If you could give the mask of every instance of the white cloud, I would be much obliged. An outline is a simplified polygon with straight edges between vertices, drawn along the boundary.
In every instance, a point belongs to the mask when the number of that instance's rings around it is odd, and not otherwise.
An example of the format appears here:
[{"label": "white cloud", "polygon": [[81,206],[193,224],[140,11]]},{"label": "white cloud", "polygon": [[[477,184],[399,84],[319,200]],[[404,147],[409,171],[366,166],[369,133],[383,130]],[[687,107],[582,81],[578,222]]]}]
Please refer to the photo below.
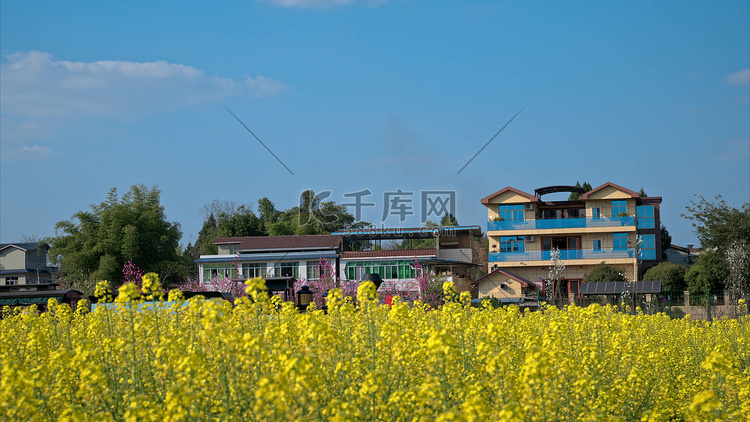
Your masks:
[{"label": "white cloud", "polygon": [[43,155],[48,154],[52,151],[51,148],[41,146],[37,145],[35,145],[30,147],[28,146],[23,146],[22,149],[24,151]]},{"label": "white cloud", "polygon": [[3,75],[0,88],[0,100],[3,114],[22,117],[67,117],[79,115],[102,115],[123,117],[144,116],[156,112],[244,95],[257,97],[282,93],[287,88],[283,83],[263,76],[248,76],[242,81],[207,75],[202,71],[193,67],[161,61],[151,62],[106,61],[86,62],[75,62],[59,60],[44,52],[31,51],[10,55],[0,69]]},{"label": "white cloud", "polygon": [[269,0],[270,2],[283,7],[287,7],[306,8],[310,9],[315,8],[322,8],[345,5],[356,3],[366,3],[370,5],[380,5],[386,3],[388,0]]},{"label": "white cloud", "polygon": [[5,162],[12,161],[31,161],[48,159],[55,155],[52,149],[48,147],[37,145],[22,145],[20,148],[12,145],[8,145],[7,141],[2,143],[2,154],[0,158]]},{"label": "white cloud", "polygon": [[727,75],[727,82],[732,85],[741,86],[750,84],[750,68],[746,68],[737,72]]}]

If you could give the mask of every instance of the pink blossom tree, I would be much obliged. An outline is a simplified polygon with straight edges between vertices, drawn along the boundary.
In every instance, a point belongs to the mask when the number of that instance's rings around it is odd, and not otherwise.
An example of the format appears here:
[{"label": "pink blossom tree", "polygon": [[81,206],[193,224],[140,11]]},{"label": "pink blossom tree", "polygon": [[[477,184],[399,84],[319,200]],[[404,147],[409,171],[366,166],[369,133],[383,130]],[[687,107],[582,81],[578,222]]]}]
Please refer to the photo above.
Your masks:
[{"label": "pink blossom tree", "polygon": [[439,308],[444,302],[443,296],[442,281],[439,277],[430,274],[429,270],[416,260],[414,265],[417,273],[417,281],[419,286],[420,300],[435,309]]},{"label": "pink blossom tree", "polygon": [[[318,266],[319,270],[319,278],[313,279],[299,278],[296,282],[294,288],[295,292],[295,296],[303,286],[308,286],[309,289],[313,291],[313,299],[318,309],[322,308],[324,306],[325,300],[323,296],[327,291],[336,287],[336,283],[335,270],[329,261],[325,258],[320,258]],[[355,297],[356,295],[356,288],[355,290]]]},{"label": "pink blossom tree", "polygon": [[146,273],[136,265],[132,261],[132,259],[130,259],[124,264],[122,272],[124,277],[123,279],[123,283],[134,283],[140,289],[142,286],[142,276]]}]

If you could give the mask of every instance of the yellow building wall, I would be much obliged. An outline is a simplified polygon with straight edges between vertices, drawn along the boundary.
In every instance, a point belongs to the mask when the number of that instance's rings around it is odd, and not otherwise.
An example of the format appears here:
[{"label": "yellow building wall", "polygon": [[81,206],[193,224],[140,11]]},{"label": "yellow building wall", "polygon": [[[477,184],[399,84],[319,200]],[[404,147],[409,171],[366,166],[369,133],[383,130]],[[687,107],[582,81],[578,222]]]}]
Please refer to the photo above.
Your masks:
[{"label": "yellow building wall", "polygon": [[[521,297],[525,296],[522,292],[522,284],[514,279],[510,278],[504,274],[497,273],[487,277],[478,284],[478,297],[481,298],[487,297],[504,298]],[[502,283],[506,285],[505,289],[501,288]]]},{"label": "yellow building wall", "polygon": [[[634,245],[636,234],[631,227],[622,227],[622,230],[618,231],[611,230],[607,232],[587,233],[577,233],[563,234],[559,232],[548,235],[552,237],[563,236],[581,236],[581,249],[590,250],[593,248],[593,240],[598,239],[602,240],[602,249],[613,249],[613,233],[627,232],[629,245]],[[538,235],[534,235],[534,242],[525,241],[525,251],[530,252],[542,250],[542,236]],[[499,252],[499,241],[500,236],[489,236],[489,246],[491,252]],[[516,236],[519,234],[508,234]]]},{"label": "yellow building wall", "polygon": [[[493,221],[498,215],[498,205],[514,205],[512,203],[504,204],[488,205],[488,221]],[[533,209],[529,210],[524,208],[524,220],[532,220],[536,219],[536,205],[533,205]],[[525,198],[527,203],[529,202],[527,198]]]},{"label": "yellow building wall", "polygon": [[609,200],[628,199],[632,199],[630,194],[615,188],[611,186],[607,186],[598,191],[593,193],[588,196],[588,200]]},{"label": "yellow building wall", "polygon": [[[541,266],[522,266],[509,269],[510,272],[533,283],[538,283],[540,278],[544,280],[549,277],[549,266],[544,266],[544,270]],[[596,265],[576,265],[570,262],[566,262],[566,268],[562,275],[566,279],[582,279],[596,267]],[[628,279],[632,281],[633,269],[633,265],[629,264],[609,264],[613,267],[621,269]],[[479,291],[482,292],[481,285]],[[499,262],[497,266],[501,266]]]},{"label": "yellow building wall", "polygon": [[501,194],[494,197],[489,200],[489,204],[500,204],[507,205],[528,203],[532,201],[529,198],[512,191],[506,191]]},{"label": "yellow building wall", "polygon": [[[588,200],[585,202],[586,210],[586,217],[590,218],[593,217],[593,208],[600,208],[602,217],[617,217],[612,214],[612,199],[608,200]],[[613,198],[616,200],[626,199],[626,210],[629,216],[636,216],[636,202],[633,198]]]}]

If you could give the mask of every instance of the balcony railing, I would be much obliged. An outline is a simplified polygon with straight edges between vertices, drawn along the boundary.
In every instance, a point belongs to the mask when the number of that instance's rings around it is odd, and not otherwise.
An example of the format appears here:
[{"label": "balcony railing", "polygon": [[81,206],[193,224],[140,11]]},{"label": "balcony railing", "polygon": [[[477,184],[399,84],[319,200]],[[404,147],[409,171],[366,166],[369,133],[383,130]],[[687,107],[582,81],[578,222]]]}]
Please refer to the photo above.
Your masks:
[{"label": "balcony railing", "polygon": [[578,218],[556,219],[540,219],[516,221],[492,221],[487,223],[487,231],[513,230],[559,229],[572,228],[620,227],[629,226],[635,226],[635,217],[629,216],[625,217]]},{"label": "balcony railing", "polygon": [[[560,250],[560,257],[563,261],[568,260],[573,260],[588,259],[601,260],[621,258],[635,258],[635,248],[627,248],[629,249],[573,250]],[[534,261],[547,261],[551,259],[551,251],[528,251],[526,252],[493,252],[489,253],[488,262],[494,262]]]}]

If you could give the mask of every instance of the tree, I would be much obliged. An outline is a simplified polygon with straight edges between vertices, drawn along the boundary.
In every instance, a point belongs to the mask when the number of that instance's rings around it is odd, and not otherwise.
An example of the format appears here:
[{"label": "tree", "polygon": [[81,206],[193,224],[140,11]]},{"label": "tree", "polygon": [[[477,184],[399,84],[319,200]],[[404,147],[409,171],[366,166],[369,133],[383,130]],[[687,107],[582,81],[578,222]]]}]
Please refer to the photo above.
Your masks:
[{"label": "tree", "polygon": [[51,247],[49,255],[51,261],[60,265],[60,271],[63,276],[79,280],[91,279],[98,280],[107,280],[117,285],[122,282],[124,264],[129,260],[140,268],[160,273],[164,280],[181,278],[185,263],[178,250],[178,243],[181,235],[179,223],[168,222],[160,202],[160,192],[156,187],[148,188],[143,185],[134,185],[122,198],[118,198],[116,188],[111,189],[106,201],[98,205],[91,205],[91,210],[77,212],[69,220],[58,222],[56,226],[56,236],[50,240]]},{"label": "tree", "polygon": [[[588,192],[592,190],[593,189],[591,185],[587,182],[584,182],[582,186],[578,180],[575,185],[576,187],[580,187],[585,191],[583,192]],[[571,192],[568,199],[570,201],[578,201],[580,198],[580,194],[576,192]]]},{"label": "tree", "polygon": [[684,291],[686,287],[685,277],[686,269],[683,267],[677,264],[669,262],[663,262],[647,270],[643,277],[643,281],[661,281],[661,289],[663,292],[670,291]]},{"label": "tree", "polygon": [[561,258],[559,249],[555,247],[551,250],[549,277],[547,284],[547,290],[551,292],[551,298],[553,303],[562,297],[562,288],[561,277],[566,267],[565,263]]},{"label": "tree", "polygon": [[723,254],[733,240],[744,241],[750,240],[750,203],[744,203],[740,209],[729,206],[719,195],[714,202],[708,201],[702,196],[697,196],[698,201],[692,201],[686,208],[689,214],[682,214],[682,216],[693,222],[694,230],[700,241],[702,248],[715,248]]},{"label": "tree", "polygon": [[[435,248],[435,237],[429,238],[406,239],[399,244],[397,248],[404,250],[429,249]],[[439,225],[431,220],[427,220],[425,223],[425,227],[439,227]]]},{"label": "tree", "polygon": [[639,197],[648,197],[648,196],[643,187],[642,186],[639,192]]},{"label": "tree", "polygon": [[211,242],[218,236],[218,223],[213,214],[210,214],[199,232],[198,239],[196,240],[195,247],[200,255],[214,255],[218,253],[218,247]]},{"label": "tree", "polygon": [[299,228],[295,230],[297,234],[328,234],[337,230],[345,228],[349,226],[355,222],[355,217],[347,211],[346,206],[336,204],[332,201],[322,201],[329,195],[325,191],[321,195],[317,195],[311,190],[306,190],[300,196],[300,206],[290,209],[287,213],[297,216]]},{"label": "tree", "polygon": [[662,255],[661,257],[662,261],[666,261],[667,257],[666,250],[671,246],[671,242],[672,238],[665,226],[662,224],[660,228],[660,233],[661,247]]},{"label": "tree", "polygon": [[705,293],[706,291],[723,289],[730,272],[729,266],[723,256],[718,251],[709,249],[710,250],[703,250],[700,254],[697,261],[689,267],[685,277],[688,289],[691,293],[696,292],[701,292]]},{"label": "tree", "polygon": [[[730,254],[742,256],[750,256],[750,203],[745,203],[739,209],[728,205],[719,195],[712,201],[708,201],[702,196],[697,196],[698,201],[691,201],[686,208],[689,214],[682,216],[693,222],[694,230],[701,243],[702,252],[699,261],[704,260],[703,267],[694,270],[693,279],[697,286],[719,288],[724,285],[728,276],[729,260]],[[750,280],[750,260],[745,260],[744,263],[736,263],[733,275],[734,279]],[[716,275],[704,274],[699,271],[720,270]],[[710,254],[704,259],[703,255],[708,251],[715,252]],[[743,250],[731,252],[732,248],[740,248]],[[720,275],[724,275],[717,285],[716,281]]]},{"label": "tree", "polygon": [[198,238],[194,244],[188,244],[183,253],[186,263],[185,269],[186,275],[189,279],[196,279],[198,276],[198,269],[195,263],[200,257],[200,255],[216,255],[218,252],[218,246],[213,244],[213,240],[218,236],[218,224],[213,214],[209,214],[200,231],[199,230]]},{"label": "tree", "polygon": [[452,213],[446,213],[442,218],[440,224],[442,226],[457,226],[459,225],[455,217]]},{"label": "tree", "polygon": [[206,220],[211,216],[217,216],[223,214],[231,215],[235,213],[241,206],[236,203],[236,202],[228,200],[220,200],[216,199],[209,202],[204,205],[199,212],[199,216]]},{"label": "tree", "polygon": [[604,262],[600,262],[589,274],[585,275],[585,282],[603,282],[622,281],[626,281],[626,278],[624,274],[621,269],[615,268],[609,265]]},{"label": "tree", "polygon": [[311,189],[300,194],[300,205],[284,211],[278,211],[272,201],[266,197],[257,200],[259,216],[253,212],[251,205],[238,205],[234,202],[215,200],[204,205],[200,213],[205,219],[203,227],[195,244],[185,253],[194,257],[198,254],[217,254],[217,247],[212,242],[217,237],[269,236],[296,235],[310,235],[327,234],[345,228],[370,226],[367,222],[354,222],[355,217],[347,212],[346,206],[338,205],[331,201],[322,201],[325,197],[316,194]]},{"label": "tree", "polygon": [[[578,201],[580,197],[580,194],[577,192],[571,192],[568,198],[568,201]],[[574,186],[580,188],[582,187],[579,181],[578,180]]]},{"label": "tree", "polygon": [[746,269],[748,261],[750,261],[750,254],[747,242],[743,242],[734,240],[727,250],[726,260],[729,268],[729,276],[727,280],[726,285],[730,291],[731,302],[736,304],[739,299],[747,296],[750,291],[750,281],[748,277]]},{"label": "tree", "polygon": [[252,211],[244,206],[238,207],[232,214],[220,213],[217,223],[217,233],[218,237],[233,237],[256,236],[266,235],[261,228],[260,220]]},{"label": "tree", "polygon": [[277,221],[279,217],[279,211],[276,209],[274,204],[266,196],[258,200],[258,216],[263,229],[267,232],[267,225],[273,223]]},{"label": "tree", "polygon": [[296,217],[292,214],[285,213],[276,221],[267,225],[267,234],[271,236],[294,235],[298,224],[296,224]]}]

